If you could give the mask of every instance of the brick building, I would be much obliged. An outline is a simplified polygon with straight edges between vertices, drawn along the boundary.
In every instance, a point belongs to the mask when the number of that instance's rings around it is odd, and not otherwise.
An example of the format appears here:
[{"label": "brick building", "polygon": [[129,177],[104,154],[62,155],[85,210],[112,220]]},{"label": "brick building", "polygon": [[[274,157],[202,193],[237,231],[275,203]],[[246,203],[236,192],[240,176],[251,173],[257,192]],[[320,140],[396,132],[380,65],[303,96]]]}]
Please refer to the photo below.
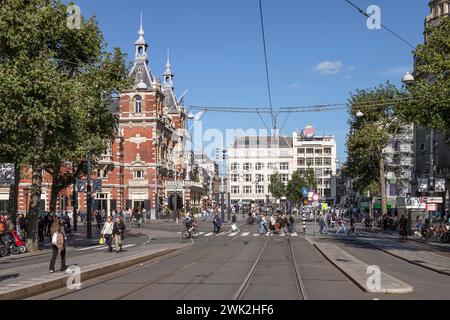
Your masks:
[{"label": "brick building", "polygon": [[[190,199],[200,199],[204,192],[202,185],[183,180],[192,175],[185,151],[184,132],[186,113],[184,106],[176,97],[173,84],[173,75],[168,56],[162,84],[153,74],[149,63],[148,44],[145,39],[141,21],[138,39],[135,43],[135,62],[130,74],[135,83],[131,88],[122,92],[113,100],[109,110],[118,116],[118,127],[113,140],[107,151],[97,162],[97,167],[92,169],[92,179],[102,179],[102,190],[93,194],[93,209],[117,210],[138,207],[154,213],[156,194],[159,207],[164,204],[164,197],[169,197],[169,204],[173,203],[175,173],[179,186],[177,190],[177,207],[182,208],[189,204]],[[29,192],[25,190],[31,186],[31,172],[25,172],[19,186],[19,212],[25,212],[29,202]],[[41,211],[49,211],[52,178],[48,173],[44,173],[41,203]],[[57,211],[63,210],[72,211],[71,200],[73,185],[59,193],[57,204]],[[79,192],[78,197],[78,210],[86,211],[86,193]],[[7,202],[9,197],[9,188],[0,188],[0,201]]]}]

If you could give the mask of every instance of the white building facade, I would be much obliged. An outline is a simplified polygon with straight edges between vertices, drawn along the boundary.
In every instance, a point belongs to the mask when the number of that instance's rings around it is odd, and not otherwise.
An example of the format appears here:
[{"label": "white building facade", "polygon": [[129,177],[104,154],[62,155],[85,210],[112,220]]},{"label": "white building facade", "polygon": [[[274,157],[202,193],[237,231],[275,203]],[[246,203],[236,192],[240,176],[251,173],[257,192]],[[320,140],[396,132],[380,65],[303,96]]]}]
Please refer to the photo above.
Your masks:
[{"label": "white building facade", "polygon": [[301,131],[293,133],[293,140],[294,170],[298,170],[300,174],[304,174],[308,168],[313,168],[317,183],[317,193],[321,196],[321,200],[333,202],[336,197],[336,184],[332,183],[332,177],[336,175],[336,140],[334,136],[314,136],[312,135],[308,137]]},{"label": "white building facade", "polygon": [[294,171],[294,164],[292,138],[283,136],[244,136],[238,138],[235,142],[228,150],[228,191],[230,194],[231,204],[241,203],[245,204],[252,203],[261,203],[261,204],[275,201],[269,191],[270,176],[275,173],[280,174],[282,180],[286,185]]}]

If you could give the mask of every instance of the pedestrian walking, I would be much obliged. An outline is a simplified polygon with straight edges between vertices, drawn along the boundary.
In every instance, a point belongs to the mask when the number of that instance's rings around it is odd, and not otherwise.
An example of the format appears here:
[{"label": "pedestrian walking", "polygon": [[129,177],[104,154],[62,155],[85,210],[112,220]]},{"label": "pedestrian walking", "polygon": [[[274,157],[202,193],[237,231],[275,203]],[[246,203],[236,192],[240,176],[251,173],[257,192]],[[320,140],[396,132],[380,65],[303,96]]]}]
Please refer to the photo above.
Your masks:
[{"label": "pedestrian walking", "polygon": [[122,242],[124,239],[125,225],[121,217],[117,217],[114,224],[113,229],[113,234],[114,236],[116,253],[122,252]]},{"label": "pedestrian walking", "polygon": [[219,215],[217,214],[215,214],[213,221],[214,229],[214,233],[219,233],[221,228],[221,220]]},{"label": "pedestrian walking", "polygon": [[329,214],[328,212],[323,215],[323,234],[328,234],[328,226]]},{"label": "pedestrian walking", "polygon": [[408,222],[404,215],[402,215],[399,221],[399,234],[401,239],[404,240],[408,240],[407,229],[407,224]]},{"label": "pedestrian walking", "polygon": [[107,220],[102,229],[101,233],[102,235],[105,239],[108,246],[109,252],[112,252],[112,237],[114,224],[112,221],[112,219],[110,215],[109,217],[108,215]]},{"label": "pedestrian walking", "polygon": [[44,219],[41,215],[39,218],[38,227],[38,241],[42,243],[43,241],[44,243],[44,232],[45,226]]},{"label": "pedestrian walking", "polygon": [[60,271],[63,272],[67,269],[66,263],[66,257],[65,236],[63,232],[63,227],[61,221],[57,217],[51,227],[50,233],[52,234],[52,252],[53,254],[50,263],[49,268],[49,272],[51,273],[55,272],[55,265],[58,254],[61,258],[61,266]]},{"label": "pedestrian walking", "polygon": [[336,233],[337,236],[341,230],[343,230],[346,237],[347,233],[345,225],[345,221],[343,217],[340,217],[338,221],[339,227]]},{"label": "pedestrian walking", "polygon": [[353,215],[354,214],[351,214],[350,219],[350,234],[354,234],[355,232],[355,219]]},{"label": "pedestrian walking", "polygon": [[293,233],[295,220],[294,219],[292,213],[291,213],[288,220],[288,228],[289,234],[292,234]]}]

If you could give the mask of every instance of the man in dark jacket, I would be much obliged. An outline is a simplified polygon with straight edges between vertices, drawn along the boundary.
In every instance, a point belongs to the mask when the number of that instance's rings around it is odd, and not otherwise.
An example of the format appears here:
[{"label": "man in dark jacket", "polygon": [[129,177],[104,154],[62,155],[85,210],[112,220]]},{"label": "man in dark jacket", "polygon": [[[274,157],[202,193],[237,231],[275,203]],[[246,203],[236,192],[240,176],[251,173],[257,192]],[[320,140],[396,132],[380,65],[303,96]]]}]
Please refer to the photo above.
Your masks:
[{"label": "man in dark jacket", "polygon": [[122,218],[118,216],[115,220],[113,228],[113,234],[115,242],[116,252],[117,253],[122,252],[122,240],[124,239],[125,225]]}]

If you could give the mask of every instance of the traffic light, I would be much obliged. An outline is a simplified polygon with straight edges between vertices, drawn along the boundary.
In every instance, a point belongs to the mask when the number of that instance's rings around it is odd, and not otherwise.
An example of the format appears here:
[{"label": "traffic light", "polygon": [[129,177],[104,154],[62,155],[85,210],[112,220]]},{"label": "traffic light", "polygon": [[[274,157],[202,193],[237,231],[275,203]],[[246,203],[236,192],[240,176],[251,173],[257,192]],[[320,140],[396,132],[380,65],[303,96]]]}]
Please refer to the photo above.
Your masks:
[{"label": "traffic light", "polygon": [[223,156],[222,154],[223,160],[226,160],[226,157],[227,151],[228,150],[224,149],[222,151]]}]

